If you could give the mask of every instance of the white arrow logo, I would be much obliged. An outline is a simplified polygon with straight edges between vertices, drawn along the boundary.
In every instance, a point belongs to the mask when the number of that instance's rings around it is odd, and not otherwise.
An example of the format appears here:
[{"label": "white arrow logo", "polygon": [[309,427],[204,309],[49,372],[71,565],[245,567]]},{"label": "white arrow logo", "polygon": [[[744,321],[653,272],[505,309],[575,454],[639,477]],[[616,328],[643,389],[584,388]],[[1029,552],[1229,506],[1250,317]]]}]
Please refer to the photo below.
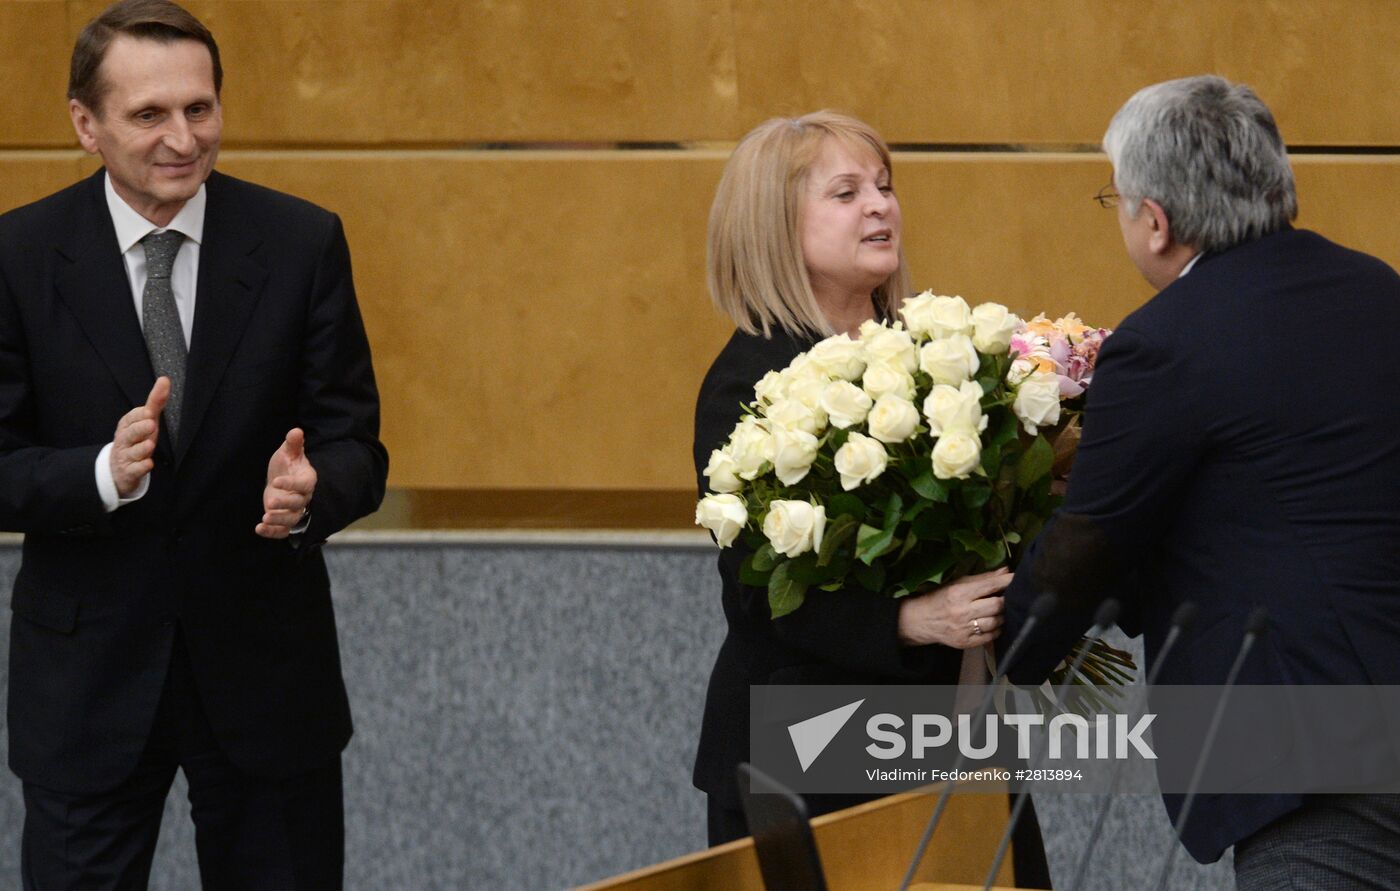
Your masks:
[{"label": "white arrow logo", "polygon": [[788,730],[803,773],[825,749],[863,703],[862,699],[789,726]]}]

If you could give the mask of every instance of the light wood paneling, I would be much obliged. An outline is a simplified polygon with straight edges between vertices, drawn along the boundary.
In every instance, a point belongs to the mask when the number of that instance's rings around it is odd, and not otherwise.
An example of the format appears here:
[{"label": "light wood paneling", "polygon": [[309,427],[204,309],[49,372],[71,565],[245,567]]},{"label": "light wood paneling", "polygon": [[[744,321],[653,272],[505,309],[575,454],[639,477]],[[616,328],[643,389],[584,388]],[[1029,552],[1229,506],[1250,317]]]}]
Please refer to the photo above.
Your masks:
[{"label": "light wood paneling", "polygon": [[[1382,100],[1400,90],[1400,6],[1391,0],[1191,0],[1157,5],[1106,0],[767,0],[673,0],[191,0],[189,6],[217,35],[225,59],[227,138],[240,145],[448,144],[512,141],[733,141],[764,118],[832,105],[862,116],[898,142],[1097,143],[1114,110],[1140,86],[1171,77],[1214,71],[1253,84],[1276,112],[1286,138],[1293,144],[1400,145],[1400,104]],[[72,145],[61,98],[73,36],[105,0],[0,2],[0,83],[17,84],[0,107],[0,146]]]},{"label": "light wood paneling", "polygon": [[[711,308],[703,286],[704,225],[722,157],[705,153],[465,153],[387,157],[231,153],[223,169],[313,199],[344,214],[356,261],[357,279],[384,392],[386,439],[394,455],[393,484],[416,488],[689,490],[693,480],[689,457],[695,389],[730,328]],[[1124,254],[1114,215],[1089,199],[1108,177],[1107,161],[1092,155],[899,155],[896,180],[904,211],[906,247],[917,285],[979,301],[998,300],[1023,313],[1077,311],[1090,322],[1112,325],[1152,294]],[[1375,198],[1400,191],[1400,159],[1336,163],[1310,158],[1298,164],[1305,224],[1400,265],[1391,204]]]},{"label": "light wood paneling", "polygon": [[95,168],[84,162],[82,152],[46,152],[0,151],[0,213],[24,205],[49,195],[77,181],[81,176]]},{"label": "light wood paneling", "polygon": [[735,6],[741,130],[777,113],[798,113],[824,106],[844,108],[869,120],[891,141],[1001,143],[1098,143],[1114,111],[1140,86],[1175,77],[1213,72],[1252,84],[1276,114],[1286,139],[1295,144],[1400,144],[1400,105],[1376,99],[1400,92],[1400,55],[1385,49],[1400,44],[1400,4],[1385,0],[1181,0],[1163,5],[1112,0],[953,0],[895,3],[866,0],[785,0]]},{"label": "light wood paneling", "polygon": [[[404,153],[229,152],[220,163],[225,171],[308,197],[343,214],[353,249],[361,298],[383,388],[385,437],[394,456],[392,483],[410,488],[613,490],[593,512],[602,517],[622,509],[624,494],[689,491],[693,479],[689,456],[694,395],[704,371],[730,330],[710,305],[703,286],[704,229],[708,206],[723,160],[721,153]],[[1107,161],[1092,155],[899,154],[895,177],[904,210],[906,251],[918,285],[980,301],[998,300],[1025,314],[1074,310],[1090,321],[1111,326],[1152,294],[1124,255],[1113,213],[1099,209],[1089,198],[1108,177]],[[1400,245],[1388,196],[1400,193],[1400,159],[1303,157],[1296,163],[1304,224],[1400,266]],[[0,196],[7,208],[55,191],[94,165],[74,154],[12,153],[0,157]]]},{"label": "light wood paneling", "polygon": [[695,394],[700,376],[728,332],[708,303],[703,284],[704,227],[720,159],[689,161],[669,155],[546,153],[524,157],[494,152],[400,158],[229,155],[223,169],[315,200],[344,214],[356,264],[356,278],[383,388],[386,441],[394,455],[392,481],[401,487],[690,488],[688,452]]},{"label": "light wood paneling", "polygon": [[[920,791],[890,796],[811,819],[812,830],[827,885],[834,891],[865,891],[872,888],[893,888],[900,884],[922,833],[938,801],[938,787],[932,785]],[[1006,794],[963,793],[951,796],[939,824],[937,835],[915,874],[915,891],[976,891],[995,857],[998,837],[1009,816]],[[752,838],[745,838],[574,889],[578,891],[716,891],[720,889],[754,889],[763,887]],[[995,889],[1010,889],[1014,876],[1009,855],[997,870]]]},{"label": "light wood paneling", "polygon": [[0,104],[0,147],[77,145],[66,108],[68,65],[77,28],[69,28],[66,3],[50,2],[0,2],[0,89],[4,90]]}]

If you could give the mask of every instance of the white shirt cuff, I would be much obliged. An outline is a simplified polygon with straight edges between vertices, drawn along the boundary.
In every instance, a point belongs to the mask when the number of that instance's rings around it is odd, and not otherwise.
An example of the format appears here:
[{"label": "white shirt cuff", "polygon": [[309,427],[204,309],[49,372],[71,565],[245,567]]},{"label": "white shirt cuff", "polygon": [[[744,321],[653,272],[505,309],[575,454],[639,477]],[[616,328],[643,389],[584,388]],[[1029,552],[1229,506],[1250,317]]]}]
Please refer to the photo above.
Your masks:
[{"label": "white shirt cuff", "polygon": [[108,443],[99,453],[96,460],[95,469],[96,482],[99,494],[106,512],[111,513],[120,507],[138,500],[145,495],[149,487],[150,475],[144,475],[136,489],[130,496],[123,498],[119,496],[111,469],[110,456],[114,443]]}]

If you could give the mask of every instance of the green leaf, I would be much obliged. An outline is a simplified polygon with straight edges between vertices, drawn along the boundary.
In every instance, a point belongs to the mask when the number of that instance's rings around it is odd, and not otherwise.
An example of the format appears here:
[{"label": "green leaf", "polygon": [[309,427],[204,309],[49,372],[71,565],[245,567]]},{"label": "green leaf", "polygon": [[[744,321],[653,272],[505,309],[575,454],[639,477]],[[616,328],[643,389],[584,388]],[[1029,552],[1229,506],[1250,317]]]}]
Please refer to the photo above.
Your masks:
[{"label": "green leaf", "polygon": [[926,545],[920,552],[914,555],[905,570],[901,583],[904,588],[915,589],[927,583],[940,583],[948,569],[952,567],[958,556],[952,548],[939,546],[931,547]]},{"label": "green leaf", "polygon": [[1002,456],[1002,446],[988,443],[983,447],[980,457],[980,466],[983,472],[989,477],[994,478],[998,475],[1001,468]]},{"label": "green leaf", "polygon": [[942,538],[951,530],[954,522],[953,512],[943,509],[937,510],[927,511],[919,516],[912,524],[912,533],[923,540]]},{"label": "green leaf", "polygon": [[859,525],[859,521],[854,517],[848,514],[843,514],[833,519],[828,519],[817,561],[818,566],[825,566],[831,563],[838,551],[844,547]]},{"label": "green leaf", "polygon": [[934,506],[930,501],[917,500],[902,513],[901,522],[911,522],[921,515],[928,509]]},{"label": "green leaf", "polygon": [[1002,543],[989,541],[979,535],[963,530],[959,530],[952,533],[951,538],[960,544],[970,552],[975,554],[983,560],[986,568],[992,568],[1000,564],[1005,560],[1006,553]]},{"label": "green leaf", "polygon": [[1012,411],[1007,411],[998,423],[990,440],[991,444],[999,447],[1016,440],[1020,424],[1019,420]]},{"label": "green leaf", "polygon": [[969,483],[963,486],[960,494],[963,505],[968,508],[979,511],[988,501],[992,493],[991,485],[984,483]]},{"label": "green leaf", "polygon": [[894,527],[900,520],[903,507],[903,498],[897,493],[892,493],[884,506],[885,519],[883,525],[884,529],[892,531]]},{"label": "green leaf", "polygon": [[869,566],[874,560],[888,551],[893,545],[894,533],[893,528],[887,529],[880,529],[862,524],[859,528],[857,535],[856,557]]},{"label": "green leaf", "polygon": [[755,551],[749,561],[755,571],[767,573],[772,571],[778,564],[779,556],[771,543],[765,543]]},{"label": "green leaf", "polygon": [[913,490],[923,498],[936,503],[947,503],[949,495],[949,486],[944,482],[934,477],[931,466],[909,481]]},{"label": "green leaf", "polygon": [[896,559],[896,562],[904,560],[919,542],[917,536],[910,534],[904,540],[899,555]]},{"label": "green leaf", "polygon": [[1044,436],[1038,434],[1034,441],[1021,457],[1017,467],[1017,487],[1026,490],[1050,473],[1054,458],[1053,449]]},{"label": "green leaf", "polygon": [[791,561],[778,566],[774,571],[768,585],[768,597],[772,619],[776,619],[794,611],[802,605],[808,585],[791,577],[790,573]]},{"label": "green leaf", "polygon": [[742,562],[739,573],[739,580],[743,584],[755,587],[764,587],[768,585],[772,570],[758,570],[753,566],[755,555],[751,555]]},{"label": "green leaf", "polygon": [[877,593],[882,593],[885,585],[886,570],[883,564],[867,565],[863,563],[856,563],[853,569],[851,575],[861,586],[870,591]]},{"label": "green leaf", "polygon": [[825,505],[829,524],[836,516],[850,516],[859,521],[864,519],[867,509],[865,503],[858,497],[849,493],[841,493],[830,497]]},{"label": "green leaf", "polygon": [[790,560],[784,564],[787,568],[787,575],[791,578],[809,585],[824,583],[832,579],[832,574],[826,567],[818,566],[818,555],[810,551]]}]

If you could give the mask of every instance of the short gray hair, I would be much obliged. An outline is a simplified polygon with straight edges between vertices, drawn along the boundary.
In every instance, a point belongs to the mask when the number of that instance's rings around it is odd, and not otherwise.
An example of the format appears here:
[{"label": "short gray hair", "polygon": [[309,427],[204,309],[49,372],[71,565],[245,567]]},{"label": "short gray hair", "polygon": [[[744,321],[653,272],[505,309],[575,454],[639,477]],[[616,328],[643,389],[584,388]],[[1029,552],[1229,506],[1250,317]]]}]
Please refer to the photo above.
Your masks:
[{"label": "short gray hair", "polygon": [[1149,198],[1163,206],[1175,241],[1209,252],[1224,250],[1283,228],[1297,216],[1296,190],[1286,148],[1272,114],[1250,87],[1215,76],[1199,76],[1163,82],[1141,89],[1113,117],[1102,144],[1115,170],[1115,185],[1129,214],[1135,215],[1142,199]]}]

